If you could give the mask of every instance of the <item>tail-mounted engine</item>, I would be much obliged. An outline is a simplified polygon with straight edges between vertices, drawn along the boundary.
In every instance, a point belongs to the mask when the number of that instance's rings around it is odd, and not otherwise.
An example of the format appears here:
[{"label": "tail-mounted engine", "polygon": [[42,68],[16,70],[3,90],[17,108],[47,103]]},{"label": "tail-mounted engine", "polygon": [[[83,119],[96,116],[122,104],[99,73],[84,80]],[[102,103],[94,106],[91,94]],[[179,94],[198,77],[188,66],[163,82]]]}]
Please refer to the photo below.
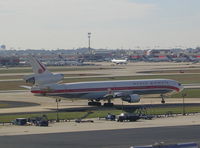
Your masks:
[{"label": "tail-mounted engine", "polygon": [[64,79],[64,75],[62,74],[35,74],[26,76],[23,78],[26,82],[27,83],[29,83],[35,85],[40,85],[51,84],[60,82]]}]

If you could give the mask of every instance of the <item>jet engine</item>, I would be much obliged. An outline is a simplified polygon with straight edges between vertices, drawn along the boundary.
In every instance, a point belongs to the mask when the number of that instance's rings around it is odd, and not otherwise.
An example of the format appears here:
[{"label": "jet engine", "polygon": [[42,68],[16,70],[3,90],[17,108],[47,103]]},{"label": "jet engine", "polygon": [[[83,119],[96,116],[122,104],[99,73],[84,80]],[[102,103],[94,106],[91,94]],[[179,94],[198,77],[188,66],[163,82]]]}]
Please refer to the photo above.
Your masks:
[{"label": "jet engine", "polygon": [[136,94],[132,94],[126,97],[122,98],[122,100],[130,103],[135,103],[139,102],[141,97],[139,96],[141,95]]},{"label": "jet engine", "polygon": [[62,74],[35,74],[26,76],[23,78],[26,82],[27,83],[29,83],[35,85],[41,85],[50,84],[57,83],[63,80],[64,79],[64,75]]}]

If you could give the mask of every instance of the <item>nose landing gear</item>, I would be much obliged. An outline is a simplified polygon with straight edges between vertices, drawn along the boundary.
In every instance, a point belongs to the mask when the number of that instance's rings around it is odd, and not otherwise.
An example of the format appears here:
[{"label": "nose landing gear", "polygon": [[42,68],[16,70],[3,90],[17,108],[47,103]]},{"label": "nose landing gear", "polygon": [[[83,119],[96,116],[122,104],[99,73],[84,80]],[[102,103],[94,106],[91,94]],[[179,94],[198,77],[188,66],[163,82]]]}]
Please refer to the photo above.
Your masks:
[{"label": "nose landing gear", "polygon": [[104,107],[113,107],[114,104],[111,102],[111,99],[108,99],[108,103],[104,103]]},{"label": "nose landing gear", "polygon": [[165,95],[161,94],[161,103],[164,104],[165,104],[165,101],[164,96]]}]

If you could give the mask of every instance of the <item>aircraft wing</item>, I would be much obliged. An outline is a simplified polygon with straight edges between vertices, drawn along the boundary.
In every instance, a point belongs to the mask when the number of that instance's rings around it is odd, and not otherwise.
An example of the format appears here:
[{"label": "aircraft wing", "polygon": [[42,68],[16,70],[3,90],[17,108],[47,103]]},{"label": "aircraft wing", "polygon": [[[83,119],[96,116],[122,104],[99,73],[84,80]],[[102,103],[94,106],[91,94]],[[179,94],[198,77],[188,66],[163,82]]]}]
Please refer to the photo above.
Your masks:
[{"label": "aircraft wing", "polygon": [[128,94],[124,92],[116,92],[108,91],[108,95],[107,93],[104,97],[104,99],[108,99],[108,100],[116,98],[120,98],[124,101],[131,103],[135,103],[139,102],[141,97],[139,96],[141,95],[135,94]]},{"label": "aircraft wing", "polygon": [[128,95],[126,93],[122,92],[113,92],[115,93],[110,93],[106,94],[103,98],[117,98],[126,97]]},{"label": "aircraft wing", "polygon": [[20,87],[25,88],[31,90],[32,87],[30,86],[21,85]]}]

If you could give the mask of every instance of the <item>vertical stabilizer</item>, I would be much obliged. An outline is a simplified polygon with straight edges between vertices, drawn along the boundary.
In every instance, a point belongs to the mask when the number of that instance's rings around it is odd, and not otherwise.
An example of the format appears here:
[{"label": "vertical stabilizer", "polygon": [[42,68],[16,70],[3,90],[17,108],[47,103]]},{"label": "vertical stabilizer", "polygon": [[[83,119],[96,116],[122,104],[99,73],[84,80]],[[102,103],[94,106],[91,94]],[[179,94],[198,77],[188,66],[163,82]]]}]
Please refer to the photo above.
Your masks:
[{"label": "vertical stabilizer", "polygon": [[39,60],[32,56],[30,56],[29,59],[29,61],[32,67],[34,73],[36,74],[40,74],[49,73],[50,75],[50,73],[46,68],[44,65],[45,64],[42,64]]},{"label": "vertical stabilizer", "polygon": [[64,75],[62,74],[54,74],[48,71],[46,67],[36,58],[32,56],[30,56],[29,59],[29,61],[32,67],[34,74],[28,75],[23,77],[23,79],[27,82],[25,83],[29,83],[31,84],[40,86],[50,84],[55,84],[60,82],[64,79]]}]

